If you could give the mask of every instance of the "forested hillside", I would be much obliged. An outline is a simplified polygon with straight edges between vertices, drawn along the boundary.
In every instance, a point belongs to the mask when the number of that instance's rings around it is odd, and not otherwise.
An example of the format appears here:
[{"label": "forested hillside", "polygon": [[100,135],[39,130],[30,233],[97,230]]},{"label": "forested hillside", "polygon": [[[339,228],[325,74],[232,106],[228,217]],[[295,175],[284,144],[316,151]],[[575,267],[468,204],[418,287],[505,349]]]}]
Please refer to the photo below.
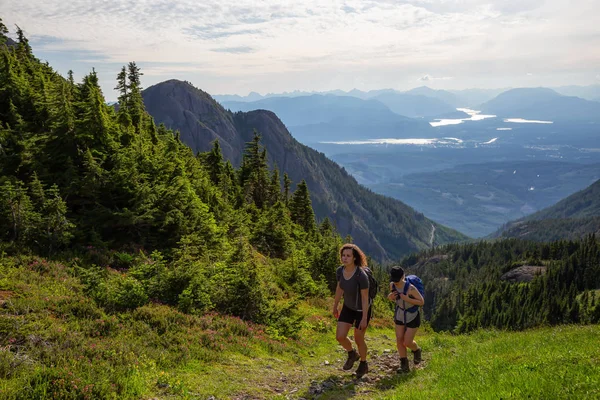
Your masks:
[{"label": "forested hillside", "polygon": [[519,330],[538,326],[568,323],[600,323],[600,242],[593,234],[581,241],[559,241],[545,244],[511,239],[490,243],[484,242],[462,245],[449,245],[408,257],[401,262],[410,272],[414,272],[424,280],[426,290],[424,311],[435,330],[455,330],[459,332],[467,332],[479,328],[495,327],[501,329]]},{"label": "forested hillside", "polygon": [[585,189],[571,195],[552,206],[539,211],[524,218],[508,223],[490,237],[516,237],[529,240],[544,241],[550,241],[563,239],[576,240],[584,237],[589,234],[600,234],[600,181],[597,181]]},{"label": "forested hillside", "polygon": [[34,254],[65,260],[78,274],[92,297],[109,311],[134,309],[151,301],[168,304],[190,313],[214,310],[268,324],[286,336],[298,321],[294,304],[298,299],[329,294],[338,260],[337,253],[341,240],[328,219],[316,224],[307,186],[301,180],[292,194],[288,177],[268,168],[266,151],[256,134],[246,145],[239,169],[222,159],[219,142],[215,142],[211,151],[195,155],[173,132],[155,124],[145,110],[141,94],[139,68],[132,62],[119,73],[116,84],[120,93],[118,112],[106,105],[94,70],[77,84],[71,74],[65,79],[35,57],[23,32],[18,30],[18,46],[9,48],[0,43],[0,254],[15,255]]},{"label": "forested hillside", "polygon": [[563,218],[583,218],[600,216],[600,179],[585,189],[573,194],[554,205],[524,218],[526,220],[560,219]]}]

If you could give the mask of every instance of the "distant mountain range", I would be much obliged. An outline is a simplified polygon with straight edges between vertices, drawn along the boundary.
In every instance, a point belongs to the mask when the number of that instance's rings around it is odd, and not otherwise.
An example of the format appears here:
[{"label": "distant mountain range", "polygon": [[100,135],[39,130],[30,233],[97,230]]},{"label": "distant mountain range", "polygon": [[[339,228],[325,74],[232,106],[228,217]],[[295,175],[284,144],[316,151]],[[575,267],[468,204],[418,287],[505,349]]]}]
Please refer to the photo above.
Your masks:
[{"label": "distant mountain range", "polygon": [[[446,90],[438,90],[423,86],[406,91],[399,91],[392,89],[383,89],[367,91],[363,91],[355,89],[349,91],[337,90],[318,92],[297,91],[278,93],[271,93],[264,95],[254,92],[246,96],[232,95],[217,95],[213,96],[218,102],[237,101],[249,102],[274,97],[295,97],[306,96],[315,94],[357,97],[363,99],[372,99],[384,94],[395,93],[393,94],[419,95],[440,100],[449,106],[458,107],[467,107],[474,108],[491,100],[502,93],[509,91],[514,88],[478,89]],[[573,96],[592,101],[600,101],[600,84],[585,86],[569,86],[551,87],[550,89],[564,96]],[[408,113],[402,115],[411,116]]]},{"label": "distant mountain range", "polygon": [[600,234],[600,179],[587,188],[571,195],[554,205],[521,219],[508,223],[490,237],[516,237],[533,240],[544,241],[550,241],[562,239],[577,239],[591,233]]},{"label": "distant mountain range", "polygon": [[419,95],[423,96],[437,99],[445,103],[454,107],[459,107],[464,106],[461,99],[455,94],[451,92],[444,90],[438,90],[432,89],[426,86],[422,86],[410,90],[404,93],[411,95]]},{"label": "distant mountain range", "polygon": [[213,95],[214,99],[222,103],[233,101],[250,102],[275,97],[295,97],[308,96],[316,94],[321,95],[347,96],[359,98],[364,100],[368,99],[372,99],[384,94],[389,94],[419,96],[423,96],[439,100],[452,107],[472,107],[484,103],[507,89],[473,89],[450,91],[433,89],[423,86],[406,91],[399,91],[392,89],[383,89],[367,91],[363,91],[355,89],[349,91],[337,90],[317,92],[299,91],[276,93],[270,93],[263,96],[255,92],[251,92],[248,96],[230,95]]},{"label": "distant mountain range", "polygon": [[392,111],[397,114],[413,118],[426,117],[435,117],[445,115],[456,111],[456,107],[438,98],[430,96],[419,94],[400,93],[394,92],[386,92],[371,98],[384,104]]},{"label": "distant mountain range", "polygon": [[575,85],[556,87],[552,89],[563,95],[570,96],[574,96],[582,98],[588,100],[596,101],[600,100],[600,83],[595,85],[585,86],[573,86]]},{"label": "distant mountain range", "polygon": [[[322,141],[344,141],[362,139],[386,138],[430,137],[434,134],[433,129],[428,122],[424,120],[412,119],[394,112],[379,100],[366,100],[349,96],[319,95],[294,97],[274,97],[252,102],[223,102],[222,106],[232,111],[268,110],[277,114],[295,138],[301,142],[307,144]],[[438,101],[420,96],[409,96],[423,100],[421,104],[425,110],[429,105]],[[387,99],[390,103],[397,102],[403,95],[388,93],[380,96],[392,96]],[[452,108],[436,105],[438,111],[446,111]]]},{"label": "distant mountain range", "polygon": [[[233,111],[247,111],[255,109],[265,109],[273,111],[281,118],[295,138],[305,144],[324,150],[325,142],[344,142],[373,139],[396,139],[453,137],[469,140],[478,140],[494,134],[496,127],[512,132],[502,134],[504,142],[536,144],[538,140],[564,145],[568,143],[591,147],[597,136],[598,129],[596,124],[600,123],[600,102],[561,94],[550,88],[529,88],[484,90],[474,89],[459,91],[436,90],[426,87],[419,87],[404,93],[388,89],[365,92],[357,90],[345,92],[339,90],[323,94],[302,95],[306,92],[296,91],[285,96],[265,98],[251,102],[246,100],[258,97],[256,93],[242,101],[222,101],[223,105]],[[466,105],[485,114],[498,116],[484,122],[465,125],[448,125],[441,128],[432,128],[429,122],[441,119],[461,119],[467,116],[456,111],[457,105]],[[589,98],[595,93],[595,86],[558,88],[566,92],[587,92]],[[540,121],[555,124],[549,129],[540,124],[526,123]]]},{"label": "distant mountain range", "polygon": [[542,88],[520,88],[507,91],[502,93],[493,99],[483,104],[480,108],[483,113],[492,114],[505,118],[522,118],[532,120],[583,122],[600,122],[600,103],[576,97],[562,95],[552,89]]},{"label": "distant mountain range", "polygon": [[295,126],[328,122],[338,119],[344,119],[359,114],[363,114],[365,118],[369,118],[387,121],[406,121],[407,119],[393,113],[385,106],[379,102],[372,100],[364,100],[349,96],[321,95],[314,94],[309,96],[289,97],[273,97],[252,102],[222,102],[223,107],[234,112],[241,111],[245,112],[262,109],[272,111],[278,115],[287,126]]},{"label": "distant mountain range", "polygon": [[[311,198],[318,219],[329,217],[342,235],[350,234],[359,245],[372,257],[379,260],[397,259],[411,251],[427,248],[432,244],[442,244],[466,239],[464,235],[436,223],[399,201],[375,193],[361,186],[345,170],[322,154],[301,144],[292,137],[282,122],[273,112],[262,110],[246,112],[228,112],[209,95],[185,82],[171,80],[148,88],[142,93],[147,111],[154,117],[156,123],[163,123],[168,127],[180,131],[181,140],[189,145],[196,152],[210,149],[214,140],[219,139],[224,156],[238,166],[246,143],[252,139],[254,128],[258,131],[267,150],[270,165],[277,165],[281,172],[287,172],[294,183],[305,179],[311,192]],[[385,113],[385,107],[373,101],[372,107],[366,111]],[[309,106],[315,101],[328,101],[327,96],[318,96],[326,99],[311,99]],[[395,115],[397,121],[409,120]],[[313,116],[315,122],[320,116]],[[308,116],[313,108],[306,111]]]}]

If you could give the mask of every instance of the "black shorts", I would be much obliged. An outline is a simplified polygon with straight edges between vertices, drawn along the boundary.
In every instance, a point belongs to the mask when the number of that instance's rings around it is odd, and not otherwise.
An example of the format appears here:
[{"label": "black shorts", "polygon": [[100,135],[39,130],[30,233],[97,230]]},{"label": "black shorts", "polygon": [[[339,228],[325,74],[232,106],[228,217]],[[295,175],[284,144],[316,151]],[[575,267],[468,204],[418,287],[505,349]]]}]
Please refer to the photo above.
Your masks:
[{"label": "black shorts", "polygon": [[[416,318],[415,318],[410,322],[407,325],[406,323],[406,328],[419,328],[421,324],[421,319],[420,312],[418,312]],[[395,319],[395,324],[400,326],[405,325],[404,322],[400,321],[399,321]]]},{"label": "black shorts", "polygon": [[[338,322],[342,322],[351,324],[358,328],[362,319],[363,313],[362,311],[355,311],[351,309],[344,305],[338,318]],[[367,326],[371,318],[372,307],[369,307],[367,318]]]}]

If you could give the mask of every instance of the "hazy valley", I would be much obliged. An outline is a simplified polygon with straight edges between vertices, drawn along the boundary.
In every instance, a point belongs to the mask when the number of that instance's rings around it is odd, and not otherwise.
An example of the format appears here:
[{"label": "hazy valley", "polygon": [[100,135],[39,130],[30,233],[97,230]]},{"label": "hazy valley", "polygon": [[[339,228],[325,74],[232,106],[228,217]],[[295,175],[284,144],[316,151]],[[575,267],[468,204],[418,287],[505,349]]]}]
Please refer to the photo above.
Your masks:
[{"label": "hazy valley", "polygon": [[[258,101],[223,101],[224,106],[235,110],[270,109],[278,114],[296,139],[324,153],[343,166],[362,184],[379,193],[396,198],[437,221],[472,237],[486,236],[511,220],[520,218],[546,207],[591,184],[600,177],[600,103],[542,88],[488,91],[452,92],[431,90],[425,87],[403,93],[392,91],[326,93],[307,95],[298,92],[294,96],[270,95]],[[568,94],[578,93],[592,99],[598,88],[593,86],[588,88],[557,88]],[[474,101],[481,101],[478,105],[465,108]]]}]

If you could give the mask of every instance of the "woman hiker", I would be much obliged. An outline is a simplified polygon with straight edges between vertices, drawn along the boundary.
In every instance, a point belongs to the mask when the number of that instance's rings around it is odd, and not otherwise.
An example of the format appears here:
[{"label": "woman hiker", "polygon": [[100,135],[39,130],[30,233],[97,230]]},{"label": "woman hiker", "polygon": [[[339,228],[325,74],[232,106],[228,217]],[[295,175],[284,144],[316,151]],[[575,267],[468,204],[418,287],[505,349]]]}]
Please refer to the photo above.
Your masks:
[{"label": "woman hiker", "polygon": [[400,267],[393,267],[390,271],[391,278],[389,300],[396,302],[395,317],[396,342],[398,351],[400,358],[400,368],[397,372],[409,372],[409,367],[407,355],[407,348],[412,349],[414,364],[421,363],[421,349],[414,340],[417,331],[420,326],[421,320],[419,308],[413,306],[422,306],[424,303],[424,298],[415,286],[406,281],[404,270]]},{"label": "woman hiker", "polygon": [[[367,346],[365,340],[365,335],[371,315],[371,308],[369,302],[369,279],[362,267],[367,267],[366,255],[355,244],[344,244],[339,251],[342,264],[336,271],[337,285],[333,309],[333,315],[338,321],[336,331],[336,339],[347,352],[347,359],[343,367],[344,370],[350,370],[356,361],[360,360],[355,377],[360,378],[368,372],[367,355]],[[348,337],[349,331],[354,324],[354,337],[358,350],[354,349],[352,343]],[[341,312],[337,309],[342,295],[344,299]]]}]

